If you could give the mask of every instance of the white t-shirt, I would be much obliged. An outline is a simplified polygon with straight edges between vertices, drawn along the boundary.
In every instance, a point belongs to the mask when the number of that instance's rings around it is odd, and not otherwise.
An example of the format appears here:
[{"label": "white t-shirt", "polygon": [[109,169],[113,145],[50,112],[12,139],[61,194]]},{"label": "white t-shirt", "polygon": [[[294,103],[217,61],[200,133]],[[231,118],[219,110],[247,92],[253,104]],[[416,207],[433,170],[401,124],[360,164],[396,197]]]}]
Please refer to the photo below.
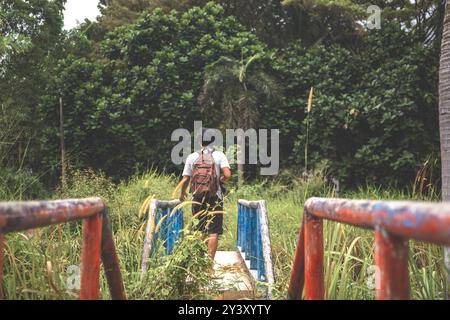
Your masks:
[{"label": "white t-shirt", "polygon": [[[226,156],[223,152],[214,150],[207,148],[203,149],[203,153],[206,154],[212,151],[212,156],[214,160],[215,164],[216,171],[217,177],[220,177],[221,169],[226,168],[230,168],[228,160]],[[193,170],[193,165],[200,155],[199,151],[191,154],[187,157],[182,176],[187,176],[191,177]],[[222,192],[220,186],[217,192],[217,196],[222,200]]]}]

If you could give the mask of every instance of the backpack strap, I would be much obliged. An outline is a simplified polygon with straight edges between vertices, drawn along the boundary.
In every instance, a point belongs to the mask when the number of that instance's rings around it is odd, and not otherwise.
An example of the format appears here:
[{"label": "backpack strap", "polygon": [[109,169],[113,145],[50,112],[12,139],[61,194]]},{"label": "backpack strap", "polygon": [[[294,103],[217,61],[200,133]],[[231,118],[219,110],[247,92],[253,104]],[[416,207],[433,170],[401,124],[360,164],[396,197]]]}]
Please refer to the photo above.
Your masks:
[{"label": "backpack strap", "polygon": [[211,156],[215,151],[215,148],[214,147],[210,149],[206,147],[202,147],[199,151],[196,152],[200,155],[198,156],[203,156],[205,148],[206,149],[207,149],[211,152]]}]

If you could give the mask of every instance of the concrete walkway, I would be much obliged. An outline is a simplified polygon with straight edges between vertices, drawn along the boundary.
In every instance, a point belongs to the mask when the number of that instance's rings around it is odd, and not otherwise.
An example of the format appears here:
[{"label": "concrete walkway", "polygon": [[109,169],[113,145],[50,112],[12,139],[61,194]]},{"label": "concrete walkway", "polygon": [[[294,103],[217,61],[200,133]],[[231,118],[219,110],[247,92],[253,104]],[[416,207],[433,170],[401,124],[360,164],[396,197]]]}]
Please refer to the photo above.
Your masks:
[{"label": "concrete walkway", "polygon": [[214,269],[217,285],[221,294],[216,298],[219,300],[255,299],[256,298],[254,281],[252,279],[245,263],[242,259],[240,254],[236,251],[219,251],[216,253]]}]

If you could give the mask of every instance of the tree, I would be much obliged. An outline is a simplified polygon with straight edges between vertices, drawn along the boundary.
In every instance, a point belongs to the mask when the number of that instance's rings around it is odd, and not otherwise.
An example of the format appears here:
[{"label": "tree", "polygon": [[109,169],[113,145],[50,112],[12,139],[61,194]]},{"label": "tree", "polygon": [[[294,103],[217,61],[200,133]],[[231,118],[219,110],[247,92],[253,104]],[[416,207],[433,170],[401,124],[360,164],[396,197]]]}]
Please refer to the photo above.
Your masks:
[{"label": "tree", "polygon": [[362,34],[362,29],[361,24],[357,22],[364,17],[364,11],[363,7],[351,0],[313,0],[309,1],[299,0],[285,0],[281,2],[287,9],[288,13],[288,31],[292,40],[296,39],[300,39],[305,45],[309,46],[321,43],[337,43],[349,45]]},{"label": "tree", "polygon": [[194,129],[194,120],[204,120],[204,115],[198,110],[197,99],[202,87],[205,67],[223,56],[238,58],[243,53],[250,56],[265,49],[260,41],[233,18],[225,16],[221,7],[213,3],[201,8],[195,8],[183,13],[173,11],[168,14],[159,9],[145,14],[133,24],[121,26],[109,33],[101,43],[103,55],[101,59],[86,56],[78,57],[72,54],[58,62],[58,70],[48,85],[48,92],[42,99],[39,107],[44,128],[42,136],[43,161],[46,166],[55,166],[58,159],[58,118],[59,94],[63,96],[66,146],[69,155],[76,155],[77,162],[71,161],[72,165],[100,169],[117,178],[130,176],[138,169],[143,170],[151,166],[172,171],[179,170],[170,160],[171,150],[175,144],[171,140],[172,132],[179,128]]},{"label": "tree", "polygon": [[[371,30],[362,40],[364,50],[356,52],[337,45],[329,46],[322,45],[306,48],[297,42],[278,52],[274,65],[285,88],[286,95],[284,111],[277,119],[276,126],[282,129],[281,135],[298,138],[279,148],[283,153],[280,159],[288,159],[299,166],[304,166],[303,157],[306,141],[305,118],[308,93],[312,85],[315,90],[314,109],[310,116],[309,148],[308,152],[311,163],[319,163],[327,159],[328,173],[341,181],[347,187],[368,183],[402,187],[410,185],[428,157],[437,158],[439,151],[439,135],[436,129],[438,125],[437,76],[439,61],[436,46],[425,45],[414,33],[406,31],[396,22],[383,21],[382,30]],[[437,182],[428,178],[427,184],[432,185]],[[291,155],[283,152],[288,149]]]},{"label": "tree", "polygon": [[[247,27],[247,29],[252,31],[256,34],[264,41],[270,45],[281,45],[284,40],[286,17],[287,12],[282,6],[280,0],[248,0],[244,1],[228,0],[215,0],[213,1],[221,5],[224,9],[226,15],[236,17],[240,23]],[[160,8],[167,12],[171,10],[186,11],[195,6],[203,6],[212,0],[151,0],[151,9]]]},{"label": "tree", "polygon": [[[234,16],[245,26],[271,47],[284,47],[291,41],[301,39],[305,45],[312,45],[318,42],[326,42],[335,41],[345,43],[358,37],[361,33],[361,26],[356,22],[361,18],[364,11],[362,6],[352,0],[316,0],[312,1],[294,0],[248,0],[244,1],[228,0],[214,0],[224,8],[225,14]],[[203,6],[209,0],[152,0],[151,8],[161,8],[167,12],[173,9],[184,11],[188,10],[194,6]]]},{"label": "tree", "polygon": [[141,13],[150,8],[152,0],[99,0],[99,7],[101,15],[98,19],[99,28],[103,37],[106,32],[111,31],[117,27],[135,22]]},{"label": "tree", "polygon": [[[450,2],[446,1],[442,39],[439,75],[439,112],[440,134],[441,153],[442,173],[442,201],[450,201]],[[444,259],[448,274],[448,277],[446,293],[447,299],[450,299],[449,288],[448,288],[450,281],[450,247],[446,247],[444,250]]]},{"label": "tree", "polygon": [[[261,59],[261,54],[256,54],[247,59],[241,58],[240,60],[228,57],[222,57],[210,65],[206,67],[203,88],[199,101],[205,111],[209,112],[216,110],[220,112],[216,115],[225,118],[225,124],[232,127],[246,130],[253,127],[257,124],[262,105],[281,100],[281,91],[275,79],[261,67],[255,64]],[[242,184],[244,176],[244,163],[238,163],[238,185]],[[243,146],[245,141],[238,141],[238,145]]]},{"label": "tree", "polygon": [[313,45],[319,42],[337,42],[342,44],[351,45],[362,35],[362,27],[358,21],[365,17],[366,5],[363,0],[315,0],[311,1],[295,0],[249,0],[243,1],[229,0],[102,0],[99,5],[102,15],[99,19],[100,39],[104,37],[105,33],[125,24],[134,22],[145,11],[152,11],[158,8],[168,13],[172,10],[185,12],[195,7],[203,7],[209,2],[213,2],[222,6],[226,16],[233,16],[249,30],[253,32],[270,47],[284,47],[291,41],[301,39],[305,45]]},{"label": "tree", "polygon": [[[10,153],[9,157],[5,160],[6,164],[11,166],[18,163],[35,164],[37,149],[36,138],[38,130],[36,120],[36,105],[45,88],[46,83],[50,76],[58,56],[63,22],[63,11],[66,0],[0,0],[0,97],[1,117],[15,117],[17,130],[14,140],[13,150],[19,150],[18,152]],[[23,162],[23,154],[20,150],[27,150],[29,161]]]},{"label": "tree", "polygon": [[[441,33],[442,27],[445,4],[445,0],[411,0],[407,1],[401,0],[392,0],[388,1],[384,0],[371,0],[369,4],[376,5],[382,10],[383,20],[394,20],[402,25],[403,28],[410,31],[413,31],[416,35],[420,36],[423,42],[429,43],[433,41],[437,44],[440,44]],[[354,2],[368,7],[367,0],[354,0]]]}]

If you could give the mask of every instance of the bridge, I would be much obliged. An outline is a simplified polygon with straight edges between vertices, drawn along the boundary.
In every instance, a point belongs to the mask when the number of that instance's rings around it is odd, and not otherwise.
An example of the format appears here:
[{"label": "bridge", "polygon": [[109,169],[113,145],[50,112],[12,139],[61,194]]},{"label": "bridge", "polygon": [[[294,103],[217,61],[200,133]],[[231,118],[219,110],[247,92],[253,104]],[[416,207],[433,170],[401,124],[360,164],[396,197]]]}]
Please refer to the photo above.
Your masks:
[{"label": "bridge", "polygon": [[[433,203],[390,201],[375,201],[321,198],[309,198],[305,205],[296,248],[287,299],[324,299],[324,265],[323,220],[329,220],[368,229],[373,229],[375,234],[375,263],[379,270],[379,285],[376,290],[376,299],[409,299],[408,262],[408,240],[413,239],[450,247],[450,203]],[[3,250],[5,234],[75,221],[82,221],[81,278],[80,299],[99,299],[100,267],[103,266],[112,299],[126,299],[126,295],[106,204],[99,198],[66,200],[0,203],[0,283],[3,276]],[[218,252],[215,264],[215,269],[222,293],[218,298],[227,299],[249,298],[254,299],[272,299],[275,280],[272,263],[268,212],[264,200],[255,201],[239,200],[237,204],[238,221],[236,251]],[[141,272],[145,273],[156,241],[162,240],[166,254],[172,253],[178,240],[183,236],[183,218],[182,205],[177,201],[165,201],[153,200],[149,207],[142,259]]]},{"label": "bridge", "polygon": [[[272,263],[269,227],[266,204],[264,200],[255,201],[239,200],[237,206],[238,221],[236,251],[217,251],[214,263],[214,272],[217,279],[217,287],[221,293],[217,299],[240,299],[245,298],[252,299],[259,298],[272,299],[272,288],[275,282]],[[162,241],[165,254],[171,254],[177,241],[182,237],[184,225],[182,204],[177,200],[168,201],[152,200],[149,206],[143,249],[141,268],[142,275],[147,271],[148,262],[152,255],[157,241]]]}]

